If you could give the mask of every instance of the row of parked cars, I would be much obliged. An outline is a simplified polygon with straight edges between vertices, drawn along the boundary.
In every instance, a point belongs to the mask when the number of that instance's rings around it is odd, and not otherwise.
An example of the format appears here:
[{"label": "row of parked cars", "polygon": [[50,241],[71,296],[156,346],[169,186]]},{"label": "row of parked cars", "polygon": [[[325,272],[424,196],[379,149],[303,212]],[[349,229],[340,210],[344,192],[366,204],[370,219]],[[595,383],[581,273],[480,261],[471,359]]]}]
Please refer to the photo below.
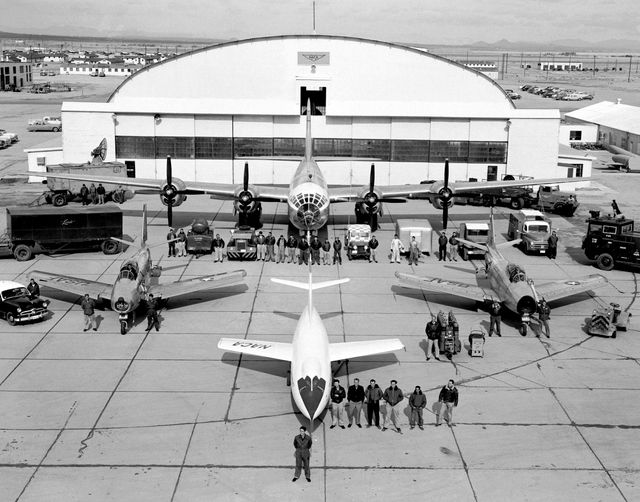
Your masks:
[{"label": "row of parked cars", "polygon": [[18,142],[19,138],[16,133],[9,132],[3,129],[0,129],[0,148],[5,148],[10,146],[14,143]]},{"label": "row of parked cars", "polygon": [[577,91],[574,89],[564,89],[552,86],[541,87],[533,85],[528,84],[521,86],[521,90],[537,95],[558,100],[570,101],[591,100],[595,97],[593,95],[582,91]]}]

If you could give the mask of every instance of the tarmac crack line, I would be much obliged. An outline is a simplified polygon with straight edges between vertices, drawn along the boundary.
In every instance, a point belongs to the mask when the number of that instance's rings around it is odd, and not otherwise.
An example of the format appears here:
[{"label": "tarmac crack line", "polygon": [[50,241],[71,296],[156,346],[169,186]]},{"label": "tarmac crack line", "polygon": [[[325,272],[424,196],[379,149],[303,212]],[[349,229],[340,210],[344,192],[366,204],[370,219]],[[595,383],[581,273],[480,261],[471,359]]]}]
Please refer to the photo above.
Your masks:
[{"label": "tarmac crack line", "polygon": [[[249,314],[249,320],[248,320],[244,335],[244,339],[246,340],[253,321],[254,310],[257,300],[260,282],[263,280],[265,262],[263,261],[261,265],[257,283]],[[235,372],[227,409],[224,416],[224,423],[229,423],[229,415],[237,387],[236,385],[240,369],[242,365],[243,357],[242,352],[239,356]],[[280,203],[278,202],[272,218],[271,227],[273,230],[273,226],[277,212],[278,207]]]},{"label": "tarmac crack line", "polygon": [[194,421],[184,454],[174,487],[171,497],[170,502],[173,502],[175,498],[181,477],[186,461],[187,457],[194,434],[198,421],[200,412],[205,403],[202,402]]},{"label": "tarmac crack line", "polygon": [[74,401],[71,407],[67,417],[62,427],[57,433],[55,438],[46,451],[38,464],[36,465],[34,470],[29,478],[16,498],[14,502],[18,502],[39,470],[42,465],[53,448],[65,430],[68,424],[76,409],[77,401]]},{"label": "tarmac crack line", "polygon": [[594,457],[598,462],[603,470],[607,475],[614,486],[615,486],[623,500],[626,502],[628,500],[621,489],[618,485],[608,468],[604,464],[600,458],[596,453],[582,432],[579,427],[573,420],[568,412],[552,388],[548,388],[549,391],[560,407],[564,413],[570,421],[571,425],[579,435],[582,439],[587,447],[591,452]]},{"label": "tarmac crack line", "polygon": [[464,458],[461,448],[454,431],[453,426],[450,426],[451,433],[457,448],[467,479],[475,500],[477,502],[478,500],[477,494],[473,485],[470,475],[468,466]]}]

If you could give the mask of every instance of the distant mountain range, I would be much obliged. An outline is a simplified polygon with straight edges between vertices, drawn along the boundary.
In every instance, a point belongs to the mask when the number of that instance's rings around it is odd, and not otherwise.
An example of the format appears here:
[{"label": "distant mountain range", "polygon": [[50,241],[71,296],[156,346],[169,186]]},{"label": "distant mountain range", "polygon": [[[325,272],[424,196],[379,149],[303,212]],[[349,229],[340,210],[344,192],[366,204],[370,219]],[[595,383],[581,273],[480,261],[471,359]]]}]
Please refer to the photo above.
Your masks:
[{"label": "distant mountain range", "polygon": [[[563,39],[539,43],[540,42],[520,41],[512,42],[504,39],[493,42],[480,41],[470,44],[455,44],[415,43],[403,42],[403,44],[428,48],[433,47],[451,47],[490,51],[546,52],[570,51],[577,52],[607,52],[634,53],[640,52],[640,40],[624,39],[610,39],[602,41],[587,41],[579,39]],[[150,35],[144,36],[127,36],[121,33],[111,36],[78,36],[47,34],[14,33],[0,31],[0,39],[16,40],[89,41],[96,41],[111,42],[115,41],[161,43],[188,43],[211,44],[227,41],[228,40],[197,37],[163,37]]]}]

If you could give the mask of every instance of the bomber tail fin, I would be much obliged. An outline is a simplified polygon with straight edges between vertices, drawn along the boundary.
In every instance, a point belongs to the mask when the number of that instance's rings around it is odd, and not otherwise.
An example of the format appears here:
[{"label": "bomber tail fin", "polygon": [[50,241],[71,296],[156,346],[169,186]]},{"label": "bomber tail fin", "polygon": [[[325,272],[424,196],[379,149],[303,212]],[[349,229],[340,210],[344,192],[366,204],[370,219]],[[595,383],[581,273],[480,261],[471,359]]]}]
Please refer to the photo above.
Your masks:
[{"label": "bomber tail fin", "polygon": [[312,157],[313,144],[313,140],[311,134],[311,107],[310,98],[307,99],[306,114],[306,124],[305,147],[305,151],[304,158],[308,160]]},{"label": "bomber tail fin", "polygon": [[145,248],[147,244],[148,232],[147,208],[148,207],[144,203],[143,208],[142,230],[141,245],[140,243],[141,248]]}]

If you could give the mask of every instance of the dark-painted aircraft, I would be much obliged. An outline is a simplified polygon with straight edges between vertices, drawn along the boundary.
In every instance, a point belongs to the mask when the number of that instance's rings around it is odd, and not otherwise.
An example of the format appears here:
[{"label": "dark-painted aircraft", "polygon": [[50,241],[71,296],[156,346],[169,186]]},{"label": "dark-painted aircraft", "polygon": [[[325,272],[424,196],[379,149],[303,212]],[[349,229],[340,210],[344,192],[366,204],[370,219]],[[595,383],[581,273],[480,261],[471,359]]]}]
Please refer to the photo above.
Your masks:
[{"label": "dark-painted aircraft", "polygon": [[[161,269],[153,266],[150,249],[147,245],[147,215],[145,206],[143,210],[143,224],[141,242],[137,253],[123,262],[114,283],[112,284],[42,271],[36,269],[28,275],[43,285],[55,289],[80,295],[88,294],[91,299],[109,301],[112,309],[119,314],[121,334],[125,334],[133,321],[136,310],[142,302],[147,300],[150,293],[157,299],[166,299],[206,289],[213,289],[241,283],[246,275],[245,269],[192,278],[187,280],[163,284],[151,284],[151,278],[159,275]],[[117,238],[111,238],[128,246],[134,244]],[[166,245],[165,241],[158,245]]]},{"label": "dark-painted aircraft", "polygon": [[497,300],[506,308],[520,317],[519,333],[526,337],[528,326],[533,316],[537,311],[540,300],[543,299],[548,302],[573,295],[605,285],[608,281],[603,275],[595,274],[580,278],[559,280],[535,285],[533,280],[527,277],[524,269],[520,265],[507,261],[500,252],[499,248],[516,244],[520,239],[497,244],[495,242],[493,215],[492,209],[490,219],[489,239],[485,245],[461,239],[466,245],[485,250],[485,270],[490,286],[486,287],[433,277],[418,276],[406,273],[396,272],[396,276],[402,284],[438,294],[442,293],[482,302]]}]

